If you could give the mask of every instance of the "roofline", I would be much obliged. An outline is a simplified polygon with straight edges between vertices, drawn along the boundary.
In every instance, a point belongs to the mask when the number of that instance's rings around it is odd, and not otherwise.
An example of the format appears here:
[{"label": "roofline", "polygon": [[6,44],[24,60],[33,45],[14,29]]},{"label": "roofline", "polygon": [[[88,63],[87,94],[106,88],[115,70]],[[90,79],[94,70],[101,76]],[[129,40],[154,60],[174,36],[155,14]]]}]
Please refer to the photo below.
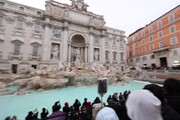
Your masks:
[{"label": "roofline", "polygon": [[151,22],[145,26],[138,29],[134,32],[130,34],[127,38],[128,38],[134,34],[135,33],[141,30],[147,26],[148,26],[153,23],[167,14],[171,12],[177,8],[180,7],[180,5],[179,5],[175,7],[169,11],[159,17]]}]

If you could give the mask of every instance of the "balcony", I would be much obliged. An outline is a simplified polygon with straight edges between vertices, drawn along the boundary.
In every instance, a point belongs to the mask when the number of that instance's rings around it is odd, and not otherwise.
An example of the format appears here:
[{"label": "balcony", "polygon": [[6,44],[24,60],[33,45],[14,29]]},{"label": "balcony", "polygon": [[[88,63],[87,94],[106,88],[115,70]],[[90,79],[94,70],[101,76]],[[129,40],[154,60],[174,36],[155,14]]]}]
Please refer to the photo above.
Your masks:
[{"label": "balcony", "polygon": [[165,46],[152,50],[153,53],[160,53],[169,51],[170,46]]},{"label": "balcony", "polygon": [[30,54],[29,57],[30,62],[32,60],[38,60],[38,62],[41,58],[40,54]]},{"label": "balcony", "polygon": [[19,60],[22,60],[23,56],[22,53],[9,53],[9,59],[11,60],[15,58]]}]

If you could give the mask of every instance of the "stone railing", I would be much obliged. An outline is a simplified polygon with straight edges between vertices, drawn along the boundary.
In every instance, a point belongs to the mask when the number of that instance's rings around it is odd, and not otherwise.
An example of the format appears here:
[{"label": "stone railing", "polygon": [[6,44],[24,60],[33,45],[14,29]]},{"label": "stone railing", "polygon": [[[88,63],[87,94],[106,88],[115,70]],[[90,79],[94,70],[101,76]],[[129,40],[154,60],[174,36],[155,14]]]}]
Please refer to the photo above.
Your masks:
[{"label": "stone railing", "polygon": [[35,55],[31,54],[29,56],[29,60],[31,60],[35,59],[39,61],[40,59],[41,61],[41,57],[40,54]]},{"label": "stone railing", "polygon": [[16,54],[18,53],[10,53],[9,55],[9,59],[12,60],[14,58],[18,58],[16,59],[22,60],[23,56],[22,53]]}]

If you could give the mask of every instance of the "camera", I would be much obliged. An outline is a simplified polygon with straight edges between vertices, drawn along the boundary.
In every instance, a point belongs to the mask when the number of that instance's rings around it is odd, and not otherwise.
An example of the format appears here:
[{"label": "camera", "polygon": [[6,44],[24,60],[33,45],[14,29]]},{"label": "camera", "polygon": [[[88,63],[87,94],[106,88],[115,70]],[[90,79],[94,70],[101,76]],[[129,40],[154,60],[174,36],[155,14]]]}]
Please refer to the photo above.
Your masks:
[{"label": "camera", "polygon": [[107,91],[108,79],[107,78],[98,78],[97,82],[98,84],[98,92],[101,96],[102,95],[104,94],[108,92]]}]

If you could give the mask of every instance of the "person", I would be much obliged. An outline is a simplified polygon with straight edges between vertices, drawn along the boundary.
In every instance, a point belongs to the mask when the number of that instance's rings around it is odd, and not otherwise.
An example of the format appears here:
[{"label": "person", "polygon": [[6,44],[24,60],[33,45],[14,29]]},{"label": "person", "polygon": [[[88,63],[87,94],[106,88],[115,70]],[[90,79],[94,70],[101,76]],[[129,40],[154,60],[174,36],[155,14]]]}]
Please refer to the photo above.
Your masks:
[{"label": "person", "polygon": [[147,84],[149,85],[145,85],[143,89],[149,90],[151,92],[160,100],[162,104],[161,108],[161,112],[163,119],[164,120],[180,120],[180,114],[179,114],[169,105],[164,93],[165,93],[163,87],[160,86],[156,84]]},{"label": "person", "polygon": [[166,96],[168,103],[174,110],[180,114],[180,80],[172,78],[169,78],[165,80],[163,84],[163,88],[166,90]]},{"label": "person", "polygon": [[119,119],[116,113],[112,108],[108,107],[105,107],[103,108],[98,112],[95,120],[119,120]]},{"label": "person", "polygon": [[31,111],[30,110],[28,114],[25,119],[26,120],[33,120],[33,112]]},{"label": "person", "polygon": [[80,108],[81,104],[79,100],[77,99],[76,99],[73,105],[75,111],[77,111],[79,113]]},{"label": "person", "polygon": [[47,108],[42,108],[41,117],[41,119],[43,119],[47,117],[49,113]]},{"label": "person", "polygon": [[59,111],[61,108],[60,101],[59,101],[55,102],[55,103],[52,107],[52,111],[53,113]]},{"label": "person", "polygon": [[66,114],[66,117],[68,120],[70,111],[69,103],[67,102],[64,103],[63,112],[67,113]]},{"label": "person", "polygon": [[7,120],[11,120],[11,118],[12,117],[8,116],[4,119]]},{"label": "person", "polygon": [[15,115],[14,115],[11,120],[17,120],[17,116]]},{"label": "person", "polygon": [[130,119],[133,120],[163,120],[161,114],[161,101],[148,90],[136,90],[138,91],[131,92],[129,95],[125,104],[127,108],[127,113]]},{"label": "person", "polygon": [[84,98],[83,106],[85,106],[86,108],[87,104],[87,98]]}]

